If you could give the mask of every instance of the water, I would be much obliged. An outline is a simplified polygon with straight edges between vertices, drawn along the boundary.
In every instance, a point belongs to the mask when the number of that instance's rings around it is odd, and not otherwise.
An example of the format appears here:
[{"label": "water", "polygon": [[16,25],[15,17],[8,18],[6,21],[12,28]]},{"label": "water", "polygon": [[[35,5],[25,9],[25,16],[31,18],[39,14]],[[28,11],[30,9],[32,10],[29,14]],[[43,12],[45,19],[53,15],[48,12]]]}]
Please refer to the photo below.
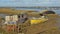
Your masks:
[{"label": "water", "polygon": [[[58,7],[54,8],[48,8],[44,7],[42,8],[30,7],[15,7],[11,9],[22,10],[33,10],[38,11],[47,10],[51,10],[56,12],[56,14],[60,15],[60,8],[59,7],[57,8]],[[0,16],[1,16],[3,17],[8,15],[4,14],[0,14]]]},{"label": "water", "polygon": [[47,10],[51,10],[57,12],[55,13],[60,15],[60,7],[56,8],[58,7],[54,8],[45,8],[47,7],[40,8],[30,7],[32,8],[28,8],[24,7],[26,8],[23,7],[21,8],[15,8],[13,9],[20,10],[33,10],[38,11]]}]

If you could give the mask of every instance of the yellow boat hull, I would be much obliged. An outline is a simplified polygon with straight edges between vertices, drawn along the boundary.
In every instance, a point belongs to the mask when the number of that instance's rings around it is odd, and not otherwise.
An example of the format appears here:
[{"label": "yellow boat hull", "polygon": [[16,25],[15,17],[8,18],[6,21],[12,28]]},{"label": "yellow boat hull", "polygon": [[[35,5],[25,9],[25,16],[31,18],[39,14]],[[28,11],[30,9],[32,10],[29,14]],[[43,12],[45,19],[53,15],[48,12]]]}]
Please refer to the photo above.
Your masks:
[{"label": "yellow boat hull", "polygon": [[32,24],[36,24],[44,22],[48,20],[49,19],[33,19],[29,22]]}]

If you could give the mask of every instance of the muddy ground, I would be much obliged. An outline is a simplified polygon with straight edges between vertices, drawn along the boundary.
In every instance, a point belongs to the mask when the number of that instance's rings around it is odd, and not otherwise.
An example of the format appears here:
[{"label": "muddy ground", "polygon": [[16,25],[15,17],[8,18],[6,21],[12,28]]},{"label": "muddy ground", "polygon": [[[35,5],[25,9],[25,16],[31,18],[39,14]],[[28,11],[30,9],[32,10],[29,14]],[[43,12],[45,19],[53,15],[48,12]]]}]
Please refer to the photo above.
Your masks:
[{"label": "muddy ground", "polygon": [[[60,16],[58,15],[52,14],[54,15],[50,14],[52,15],[47,15],[48,20],[45,22],[38,24],[33,25],[29,25],[28,22],[24,24],[22,28],[22,32],[25,34],[60,34]],[[5,34],[5,33],[6,31],[5,30],[0,28],[0,32],[5,32],[4,33]],[[15,32],[13,33],[6,33],[7,34],[18,34]],[[3,30],[4,30],[4,31],[3,31]]]},{"label": "muddy ground", "polygon": [[48,19],[49,20],[43,23],[38,24],[29,26],[28,28],[27,26],[27,30],[26,34],[60,34],[60,16],[56,15],[47,15]]}]

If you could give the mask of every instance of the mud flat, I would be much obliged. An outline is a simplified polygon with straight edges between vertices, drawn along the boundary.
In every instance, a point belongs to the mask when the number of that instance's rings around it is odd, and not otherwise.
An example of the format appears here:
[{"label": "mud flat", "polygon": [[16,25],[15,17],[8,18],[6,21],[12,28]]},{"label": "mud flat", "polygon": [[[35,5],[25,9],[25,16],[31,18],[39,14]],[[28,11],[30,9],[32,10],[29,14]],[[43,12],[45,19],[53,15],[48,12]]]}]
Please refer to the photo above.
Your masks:
[{"label": "mud flat", "polygon": [[[27,28],[27,31],[26,34],[60,34],[60,27],[58,27],[59,26],[58,23],[60,23],[60,20],[59,20],[60,19],[60,16],[57,15],[47,15],[49,19],[47,22],[41,23],[41,24],[33,25]],[[59,21],[59,22],[58,22]]]}]

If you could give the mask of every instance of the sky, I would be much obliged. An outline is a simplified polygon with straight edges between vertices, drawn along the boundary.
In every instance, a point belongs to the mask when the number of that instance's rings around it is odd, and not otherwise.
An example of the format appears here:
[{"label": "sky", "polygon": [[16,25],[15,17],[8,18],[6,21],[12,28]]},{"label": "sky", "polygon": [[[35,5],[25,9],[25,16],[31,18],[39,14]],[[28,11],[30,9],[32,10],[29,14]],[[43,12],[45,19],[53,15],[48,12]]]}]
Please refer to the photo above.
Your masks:
[{"label": "sky", "polygon": [[[32,6],[32,7],[35,6],[44,6],[48,7],[53,6],[57,7],[60,6],[60,0],[0,0],[0,7],[25,7],[29,6],[27,7]],[[59,10],[55,12],[59,13],[57,14],[60,14],[60,10]]]},{"label": "sky", "polygon": [[60,0],[0,0],[0,7],[17,7],[30,6],[60,6]]}]

